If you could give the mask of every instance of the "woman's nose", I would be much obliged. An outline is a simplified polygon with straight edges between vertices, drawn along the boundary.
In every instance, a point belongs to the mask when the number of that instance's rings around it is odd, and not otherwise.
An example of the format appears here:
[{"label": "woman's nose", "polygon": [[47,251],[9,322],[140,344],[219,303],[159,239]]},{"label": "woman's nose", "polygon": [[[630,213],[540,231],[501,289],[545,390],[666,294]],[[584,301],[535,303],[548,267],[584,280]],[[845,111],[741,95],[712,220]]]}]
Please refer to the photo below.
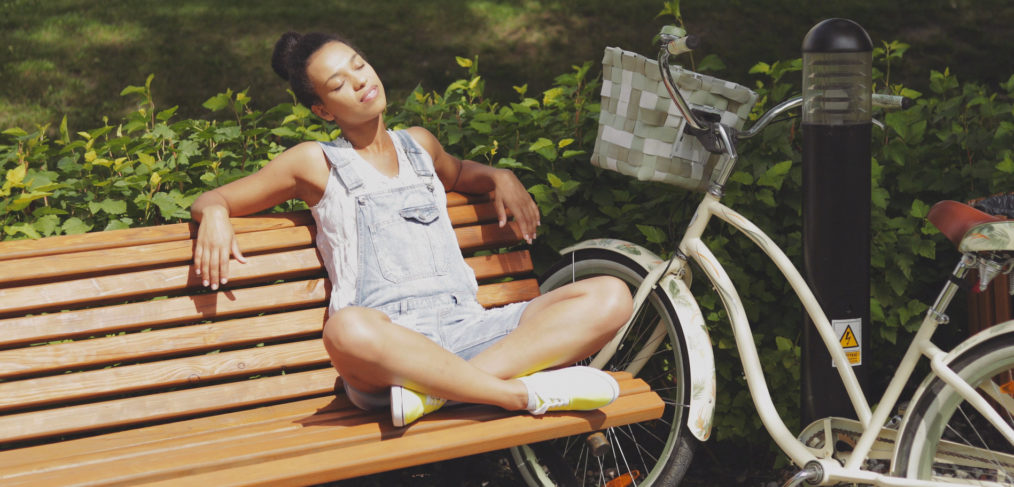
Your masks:
[{"label": "woman's nose", "polygon": [[367,79],[365,73],[356,73],[352,78],[354,83],[357,90],[362,87],[367,83]]}]

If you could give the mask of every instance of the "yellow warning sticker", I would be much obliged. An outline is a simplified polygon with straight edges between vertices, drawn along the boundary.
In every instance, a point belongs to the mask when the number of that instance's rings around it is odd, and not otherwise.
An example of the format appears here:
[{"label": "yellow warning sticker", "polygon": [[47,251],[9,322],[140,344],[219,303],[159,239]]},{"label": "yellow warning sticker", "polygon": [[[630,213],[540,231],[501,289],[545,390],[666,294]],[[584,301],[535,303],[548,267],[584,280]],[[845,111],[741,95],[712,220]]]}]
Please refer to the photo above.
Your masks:
[{"label": "yellow warning sticker", "polygon": [[[858,318],[851,319],[843,319],[831,320],[835,335],[839,337],[839,342],[842,349],[848,362],[852,366],[862,365],[862,320]],[[833,360],[832,367],[834,367]]]},{"label": "yellow warning sticker", "polygon": [[849,348],[858,347],[859,344],[852,330],[851,326],[846,326],[845,330],[840,339],[840,343],[843,348]]}]

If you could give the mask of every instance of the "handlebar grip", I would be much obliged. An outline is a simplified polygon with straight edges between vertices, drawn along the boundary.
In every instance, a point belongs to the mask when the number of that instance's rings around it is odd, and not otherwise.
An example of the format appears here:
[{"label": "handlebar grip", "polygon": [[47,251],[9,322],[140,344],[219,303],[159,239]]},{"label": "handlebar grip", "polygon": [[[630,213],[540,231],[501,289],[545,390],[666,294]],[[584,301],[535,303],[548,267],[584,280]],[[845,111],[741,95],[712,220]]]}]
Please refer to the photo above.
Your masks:
[{"label": "handlebar grip", "polygon": [[900,95],[872,94],[872,103],[874,106],[888,109],[906,109],[912,106],[915,102],[911,99]]},{"label": "handlebar grip", "polygon": [[695,35],[690,35],[669,41],[665,47],[670,55],[677,55],[692,51],[700,47],[701,43],[700,37]]}]

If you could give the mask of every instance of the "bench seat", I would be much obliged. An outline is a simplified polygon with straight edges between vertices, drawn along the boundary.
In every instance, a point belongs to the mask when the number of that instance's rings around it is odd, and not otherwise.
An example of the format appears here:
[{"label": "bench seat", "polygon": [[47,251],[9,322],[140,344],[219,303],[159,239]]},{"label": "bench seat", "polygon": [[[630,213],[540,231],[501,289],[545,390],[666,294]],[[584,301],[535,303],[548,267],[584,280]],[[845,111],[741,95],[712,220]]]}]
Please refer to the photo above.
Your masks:
[{"label": "bench seat", "polygon": [[[331,290],[314,246],[315,224],[307,211],[232,219],[249,264],[232,263],[229,284],[215,292],[202,287],[190,264],[196,227],[188,223],[23,241],[0,242],[0,463],[0,485],[305,485],[354,477],[658,418],[664,408],[661,400],[643,381],[618,373],[622,396],[608,407],[588,412],[552,413],[539,417],[474,404],[445,408],[405,428],[393,428],[388,413],[360,411],[335,391],[338,378],[319,339]],[[489,199],[450,194],[449,209],[459,242],[480,282],[479,302],[490,307],[535,297],[539,293],[528,252],[516,244],[522,239],[514,224],[500,229]]]}]

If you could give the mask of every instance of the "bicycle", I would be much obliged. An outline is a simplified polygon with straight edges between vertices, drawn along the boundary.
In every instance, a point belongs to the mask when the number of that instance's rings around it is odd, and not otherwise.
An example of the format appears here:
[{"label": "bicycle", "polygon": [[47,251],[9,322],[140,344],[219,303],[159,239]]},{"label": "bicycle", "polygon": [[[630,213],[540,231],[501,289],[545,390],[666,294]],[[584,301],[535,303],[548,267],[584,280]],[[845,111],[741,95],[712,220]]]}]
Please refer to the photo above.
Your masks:
[{"label": "bicycle", "polygon": [[[907,486],[956,485],[1014,485],[1014,320],[999,324],[966,340],[947,353],[929,341],[937,327],[949,321],[945,312],[971,268],[979,270],[981,289],[993,279],[1014,269],[1014,220],[1006,221],[957,202],[941,202],[932,209],[928,218],[957,245],[962,257],[926,315],[877,407],[871,410],[837,336],[809,287],[787,256],[759,227],[719,201],[737,160],[736,142],[756,135],[779,116],[802,104],[798,97],[779,104],[760,117],[750,128],[739,132],[706,107],[691,108],[673,80],[670,56],[694,49],[694,38],[676,30],[662,33],[657,66],[663,82],[693,136],[719,160],[705,163],[705,186],[682,185],[705,193],[671,259],[664,260],[641,246],[620,240],[600,239],[582,242],[561,251],[566,257],[548,271],[542,284],[543,292],[590,276],[611,275],[625,280],[634,292],[635,314],[612,342],[590,360],[591,365],[609,370],[626,371],[646,380],[668,405],[661,420],[620,427],[584,437],[572,437],[512,449],[512,457],[528,485],[675,485],[683,478],[698,443],[708,439],[715,402],[715,371],[710,338],[691,286],[690,260],[701,270],[720,297],[730,321],[749,390],[762,422],[776,444],[800,470],[785,485],[850,483]],[[859,420],[825,417],[793,436],[774,407],[742,301],[724,268],[701,238],[714,217],[745,234],[774,262],[797,295],[831,355]],[[923,356],[929,360],[930,372],[912,397],[898,427],[887,427],[907,381]],[[874,101],[900,106],[901,97],[881,97]]]}]

